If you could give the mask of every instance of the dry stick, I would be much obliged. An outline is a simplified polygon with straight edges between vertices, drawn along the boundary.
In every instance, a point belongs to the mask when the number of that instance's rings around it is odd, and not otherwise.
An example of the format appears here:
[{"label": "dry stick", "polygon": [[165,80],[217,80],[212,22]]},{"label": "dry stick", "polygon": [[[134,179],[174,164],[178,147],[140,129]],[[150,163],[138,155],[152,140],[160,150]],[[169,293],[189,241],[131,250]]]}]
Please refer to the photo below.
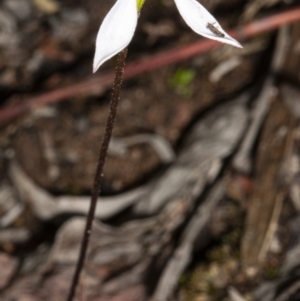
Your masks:
[{"label": "dry stick", "polygon": [[[65,87],[61,88],[39,95],[22,99],[21,103],[14,106],[7,106],[0,110],[0,125],[4,125],[18,116],[36,108],[47,104],[59,102],[78,95],[89,95],[96,94],[112,83],[114,73],[109,71],[99,76]],[[221,43],[211,40],[206,40],[202,40],[169,50],[163,51],[151,56],[127,64],[126,71],[124,75],[124,79],[128,79],[147,72],[150,72],[163,66],[169,65],[197,55],[205,52],[215,47],[220,47]],[[281,25],[299,22],[300,18],[300,6],[290,10],[272,15],[252,22],[229,32],[235,39],[243,40],[280,27]]]},{"label": "dry stick", "polygon": [[72,283],[67,300],[72,301],[74,297],[80,276],[84,263],[92,228],[97,202],[98,197],[100,192],[101,180],[106,157],[109,144],[111,138],[114,125],[116,118],[117,109],[120,92],[123,76],[126,56],[127,54],[127,48],[119,53],[117,57],[117,65],[115,71],[115,77],[113,85],[110,105],[110,109],[106,125],[104,136],[102,142],[101,148],[99,154],[98,162],[91,195],[91,199],[90,206],[86,221],[86,225],[81,245],[80,252],[77,264]]},{"label": "dry stick", "polygon": [[251,157],[251,153],[253,149],[253,146],[257,137],[262,124],[269,109],[271,103],[271,99],[274,94],[274,83],[273,81],[274,77],[273,73],[277,73],[282,68],[286,55],[286,53],[290,45],[288,30],[287,26],[283,26],[280,30],[275,49],[276,49],[272,62],[271,66],[272,72],[268,77],[265,82],[258,98],[252,112],[252,120],[248,130],[246,136],[241,145],[233,161],[233,166],[239,171],[247,174],[251,172],[252,162]]}]

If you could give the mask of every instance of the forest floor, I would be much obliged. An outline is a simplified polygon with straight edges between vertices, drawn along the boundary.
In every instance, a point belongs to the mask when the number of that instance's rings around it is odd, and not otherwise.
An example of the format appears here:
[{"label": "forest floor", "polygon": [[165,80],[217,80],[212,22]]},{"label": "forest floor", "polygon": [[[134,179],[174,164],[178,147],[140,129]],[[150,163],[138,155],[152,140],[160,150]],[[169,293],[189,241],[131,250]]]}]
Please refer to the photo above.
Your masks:
[{"label": "forest floor", "polygon": [[[300,260],[300,184],[299,129],[300,107],[300,13],[299,22],[289,24],[242,41],[243,49],[222,45],[203,53],[132,76],[123,83],[116,124],[105,167],[97,213],[84,272],[81,279],[76,300],[96,301],[185,300],[189,301],[300,300],[299,272]],[[101,21],[114,1],[5,0],[0,7],[0,301],[66,300],[77,258],[100,146],[109,107],[110,83],[103,84],[105,77],[114,67],[114,58],[106,63],[95,76],[91,74],[95,38]],[[140,17],[137,31],[129,47],[128,64],[142,58],[150,66],[152,56],[168,50],[182,47],[202,39],[187,27],[171,0],[147,0]],[[212,0],[200,2],[210,10],[224,28],[235,28],[262,18],[298,8],[296,1],[263,1]],[[90,88],[77,92],[83,83],[91,83]],[[32,99],[40,99],[33,105],[26,107]],[[8,118],[13,110],[18,113]],[[68,91],[65,97],[59,91]]]}]

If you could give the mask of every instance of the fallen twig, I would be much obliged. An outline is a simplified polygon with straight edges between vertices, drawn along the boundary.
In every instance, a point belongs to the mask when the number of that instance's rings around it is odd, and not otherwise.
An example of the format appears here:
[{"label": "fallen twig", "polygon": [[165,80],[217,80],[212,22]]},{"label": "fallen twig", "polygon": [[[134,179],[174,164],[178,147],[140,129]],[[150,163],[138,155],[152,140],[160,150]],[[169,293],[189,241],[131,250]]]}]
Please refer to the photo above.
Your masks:
[{"label": "fallen twig", "polygon": [[254,276],[258,272],[261,265],[264,262],[272,240],[275,234],[284,198],[286,194],[286,190],[279,174],[281,170],[282,163],[285,157],[287,147],[290,143],[291,136],[293,136],[293,130],[296,124],[296,120],[292,116],[280,100],[274,100],[264,124],[258,146],[254,170],[255,178],[252,191],[248,201],[249,205],[245,225],[245,230],[241,242],[241,259],[244,270],[250,276]]},{"label": "fallen twig", "polygon": [[237,289],[233,287],[229,287],[228,292],[228,296],[231,301],[246,301],[246,300],[240,293]]},{"label": "fallen twig", "polygon": [[[255,107],[253,108],[252,115],[252,120],[248,130],[245,138],[239,150],[234,159],[233,164],[236,169],[242,172],[246,173],[250,173],[252,169],[252,164],[251,153],[256,140],[260,129],[262,124],[269,109],[274,89],[273,79],[274,75],[271,73],[265,81],[264,85],[256,101]],[[276,47],[276,51],[274,55],[271,68],[273,72],[278,72],[284,64],[284,60],[289,46],[289,41],[287,33],[287,28],[283,27],[280,31],[278,38]]]},{"label": "fallen twig", "polygon": [[[91,78],[79,83],[75,84],[36,96],[23,98],[21,103],[12,107],[8,106],[0,110],[0,125],[5,125],[11,120],[23,114],[43,105],[59,102],[78,95],[90,95],[97,94],[112,83],[114,76],[114,71],[110,71],[100,76]],[[186,59],[208,51],[213,48],[220,47],[221,43],[211,40],[205,39],[180,47],[170,50],[160,52],[154,55],[143,58],[128,64],[124,76],[124,80],[135,77],[136,76]],[[231,36],[240,40],[244,40],[267,31],[273,30],[285,24],[293,23],[300,20],[300,6],[291,10],[284,12],[278,13],[233,30],[228,32]]]},{"label": "fallen twig", "polygon": [[173,162],[175,159],[175,153],[170,144],[163,136],[156,134],[141,134],[122,138],[112,138],[110,143],[108,152],[112,155],[112,154],[122,156],[128,153],[128,147],[138,144],[149,144],[153,149],[159,157],[162,162],[166,164]]},{"label": "fallen twig", "polygon": [[[158,177],[148,184],[149,190],[147,197],[134,205],[134,213],[144,216],[156,214],[163,207],[173,199],[179,199],[184,198],[186,206],[188,203],[188,199],[193,199],[201,194],[207,185],[215,181],[221,170],[224,158],[231,154],[235,143],[238,143],[239,139],[244,132],[248,119],[247,111],[245,105],[248,99],[248,94],[242,94],[233,101],[225,104],[215,109],[211,114],[207,114],[202,120],[195,124],[185,141],[183,146],[184,150],[180,153],[174,162],[165,172],[162,176]],[[235,128],[238,124],[239,128]]]},{"label": "fallen twig", "polygon": [[214,210],[224,196],[225,192],[224,184],[223,184],[222,180],[215,185],[204,201],[199,207],[188,224],[182,236],[182,240],[169,261],[160,279],[153,298],[154,301],[161,301],[168,300],[168,298],[176,286],[179,278],[182,273],[190,262],[193,250],[193,247],[196,242],[197,237],[199,237],[200,233],[204,230],[208,223]]},{"label": "fallen twig", "polygon": [[14,207],[10,209],[7,213],[0,217],[0,228],[4,228],[10,226],[21,214],[24,210],[25,207],[23,203],[17,203]]},{"label": "fallen twig", "polygon": [[27,228],[21,227],[23,228],[9,228],[1,230],[0,231],[0,243],[10,243],[15,244],[19,243],[21,244],[26,242],[31,238],[31,234],[29,230]]},{"label": "fallen twig", "polygon": [[[77,197],[68,195],[56,197],[51,195],[33,182],[22,170],[17,164],[13,162],[10,167],[10,177],[19,195],[25,203],[29,205],[35,216],[42,220],[49,220],[61,214],[78,214],[85,215],[87,214],[90,201],[90,197],[81,196]],[[145,187],[139,187],[139,188],[111,197],[99,197],[96,212],[95,214],[97,218],[105,219],[110,218],[117,214],[131,205],[139,201],[141,196],[143,196],[145,192]]]}]

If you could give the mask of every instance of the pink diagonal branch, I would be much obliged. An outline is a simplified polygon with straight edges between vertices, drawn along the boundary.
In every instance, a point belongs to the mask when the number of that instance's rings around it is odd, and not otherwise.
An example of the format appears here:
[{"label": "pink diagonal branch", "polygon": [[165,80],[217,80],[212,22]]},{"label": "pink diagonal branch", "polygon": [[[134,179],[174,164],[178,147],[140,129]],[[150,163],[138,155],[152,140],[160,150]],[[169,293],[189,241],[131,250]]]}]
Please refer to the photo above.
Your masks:
[{"label": "pink diagonal branch", "polygon": [[[82,95],[91,95],[99,93],[106,87],[111,85],[113,81],[114,75],[114,71],[110,71],[103,74],[69,86],[61,88],[35,96],[23,98],[22,103],[12,106],[3,107],[0,111],[0,125],[4,125],[14,118],[37,107],[62,101],[75,96]],[[169,65],[189,58],[208,51],[213,48],[219,47],[223,45],[212,40],[203,39],[193,43],[169,50],[160,52],[154,55],[137,60],[127,64],[126,70],[124,76],[124,80],[132,78],[144,73],[150,72],[163,66]],[[300,19],[300,6],[287,11],[275,14],[253,22],[233,30],[229,31],[230,35],[240,41],[244,40],[265,32],[273,30],[285,24],[297,23]]]}]

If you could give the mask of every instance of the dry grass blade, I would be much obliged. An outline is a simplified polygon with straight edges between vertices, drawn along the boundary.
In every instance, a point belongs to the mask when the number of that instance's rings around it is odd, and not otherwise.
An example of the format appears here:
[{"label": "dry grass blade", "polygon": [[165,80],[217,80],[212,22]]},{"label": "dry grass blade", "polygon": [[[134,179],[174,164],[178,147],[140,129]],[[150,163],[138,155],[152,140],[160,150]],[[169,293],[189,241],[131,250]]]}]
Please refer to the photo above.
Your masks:
[{"label": "dry grass blade", "polygon": [[[252,166],[251,153],[253,149],[254,144],[257,138],[258,134],[269,108],[274,89],[273,80],[273,73],[267,78],[260,94],[256,101],[256,103],[251,115],[252,115],[251,123],[244,140],[239,150],[234,159],[233,163],[235,168],[240,171],[246,173],[251,172]],[[272,65],[272,72],[278,72],[283,65],[286,54],[289,48],[288,31],[288,27],[282,27],[279,34],[276,45],[276,51],[273,58]]]},{"label": "dry grass blade", "polygon": [[296,122],[282,102],[277,100],[272,105],[263,130],[258,148],[258,152],[255,167],[255,180],[252,194],[249,200],[249,207],[246,222],[246,227],[241,246],[242,256],[242,263],[248,274],[252,275],[256,273],[259,267],[259,264],[263,262],[266,256],[270,242],[275,232],[281,209],[282,202],[286,191],[278,180],[279,173],[285,154],[285,148]]}]

